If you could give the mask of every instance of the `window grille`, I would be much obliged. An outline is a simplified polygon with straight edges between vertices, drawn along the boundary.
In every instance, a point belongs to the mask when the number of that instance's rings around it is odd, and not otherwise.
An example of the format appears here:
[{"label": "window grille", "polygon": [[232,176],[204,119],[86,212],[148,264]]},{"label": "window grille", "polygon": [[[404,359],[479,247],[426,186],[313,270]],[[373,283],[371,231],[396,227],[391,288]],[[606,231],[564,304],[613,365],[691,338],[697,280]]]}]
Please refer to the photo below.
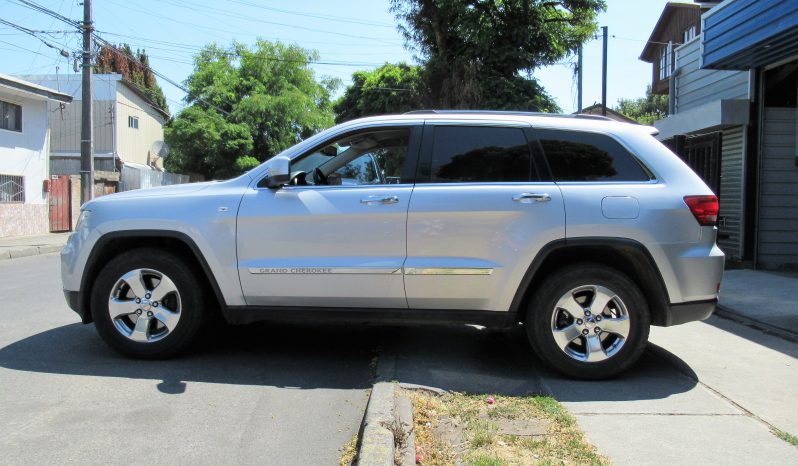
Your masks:
[{"label": "window grille", "polygon": [[5,203],[24,202],[25,200],[24,178],[20,176],[0,174],[0,203]]}]

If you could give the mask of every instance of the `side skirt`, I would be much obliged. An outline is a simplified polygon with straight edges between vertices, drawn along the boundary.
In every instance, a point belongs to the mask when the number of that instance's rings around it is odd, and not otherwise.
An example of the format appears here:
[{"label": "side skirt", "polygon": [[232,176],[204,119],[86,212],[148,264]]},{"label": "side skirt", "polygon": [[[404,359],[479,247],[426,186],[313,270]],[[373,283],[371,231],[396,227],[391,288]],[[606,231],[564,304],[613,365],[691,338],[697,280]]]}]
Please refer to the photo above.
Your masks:
[{"label": "side skirt", "polygon": [[439,325],[446,324],[471,324],[494,328],[509,327],[515,323],[514,315],[508,312],[490,311],[396,309],[335,308],[295,307],[250,306],[228,306],[221,309],[226,321],[231,324],[247,324],[260,321],[283,322],[340,322],[362,324],[418,325],[423,324]]}]

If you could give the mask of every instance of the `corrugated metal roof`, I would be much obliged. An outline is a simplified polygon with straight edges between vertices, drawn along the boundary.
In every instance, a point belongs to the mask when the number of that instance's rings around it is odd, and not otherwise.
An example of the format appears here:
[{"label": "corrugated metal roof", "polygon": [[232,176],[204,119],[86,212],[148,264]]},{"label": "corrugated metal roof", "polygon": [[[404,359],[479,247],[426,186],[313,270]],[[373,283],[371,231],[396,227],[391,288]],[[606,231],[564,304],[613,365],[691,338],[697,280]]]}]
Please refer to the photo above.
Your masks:
[{"label": "corrugated metal roof", "polygon": [[72,98],[70,95],[62,93],[50,88],[33,83],[11,76],[3,74],[0,74],[0,86],[6,87],[27,93],[36,95],[48,99],[66,103],[72,102]]}]

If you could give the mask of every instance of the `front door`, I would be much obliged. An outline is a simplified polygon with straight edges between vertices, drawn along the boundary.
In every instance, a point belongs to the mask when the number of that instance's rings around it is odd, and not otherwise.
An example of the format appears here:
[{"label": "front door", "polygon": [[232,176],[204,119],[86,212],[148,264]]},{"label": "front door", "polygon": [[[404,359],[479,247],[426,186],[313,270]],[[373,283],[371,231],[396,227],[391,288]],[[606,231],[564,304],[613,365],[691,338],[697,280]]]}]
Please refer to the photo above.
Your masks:
[{"label": "front door", "polygon": [[363,130],[338,137],[292,160],[291,166],[292,180],[290,185],[276,190],[255,186],[243,198],[238,217],[237,236],[240,280],[247,304],[261,306],[407,308],[401,269],[406,256],[406,225],[421,129],[406,126]]}]

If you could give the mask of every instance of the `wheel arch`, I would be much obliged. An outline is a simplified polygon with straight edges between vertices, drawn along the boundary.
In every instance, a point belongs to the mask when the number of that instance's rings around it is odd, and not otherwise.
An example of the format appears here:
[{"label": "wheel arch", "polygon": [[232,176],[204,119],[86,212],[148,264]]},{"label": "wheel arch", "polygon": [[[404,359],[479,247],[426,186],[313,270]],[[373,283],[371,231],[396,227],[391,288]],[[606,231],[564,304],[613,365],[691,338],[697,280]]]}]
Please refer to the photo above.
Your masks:
[{"label": "wheel arch", "polygon": [[670,301],[664,281],[653,258],[644,245],[635,240],[620,238],[588,237],[556,240],[544,246],[530,265],[511,303],[510,311],[516,321],[521,322],[525,319],[525,310],[540,284],[551,272],[564,265],[577,262],[597,262],[613,267],[628,276],[641,290],[648,304],[652,325],[662,326],[667,324]]},{"label": "wheel arch", "polygon": [[205,281],[211,288],[218,304],[219,310],[226,303],[220,288],[212,273],[210,268],[201,251],[194,241],[189,236],[182,232],[163,230],[126,230],[107,233],[100,237],[93,247],[90,253],[82,274],[78,303],[83,324],[92,322],[90,303],[94,282],[101,269],[109,260],[120,252],[139,247],[150,247],[164,249],[179,254],[189,260],[198,273],[200,279]]}]

